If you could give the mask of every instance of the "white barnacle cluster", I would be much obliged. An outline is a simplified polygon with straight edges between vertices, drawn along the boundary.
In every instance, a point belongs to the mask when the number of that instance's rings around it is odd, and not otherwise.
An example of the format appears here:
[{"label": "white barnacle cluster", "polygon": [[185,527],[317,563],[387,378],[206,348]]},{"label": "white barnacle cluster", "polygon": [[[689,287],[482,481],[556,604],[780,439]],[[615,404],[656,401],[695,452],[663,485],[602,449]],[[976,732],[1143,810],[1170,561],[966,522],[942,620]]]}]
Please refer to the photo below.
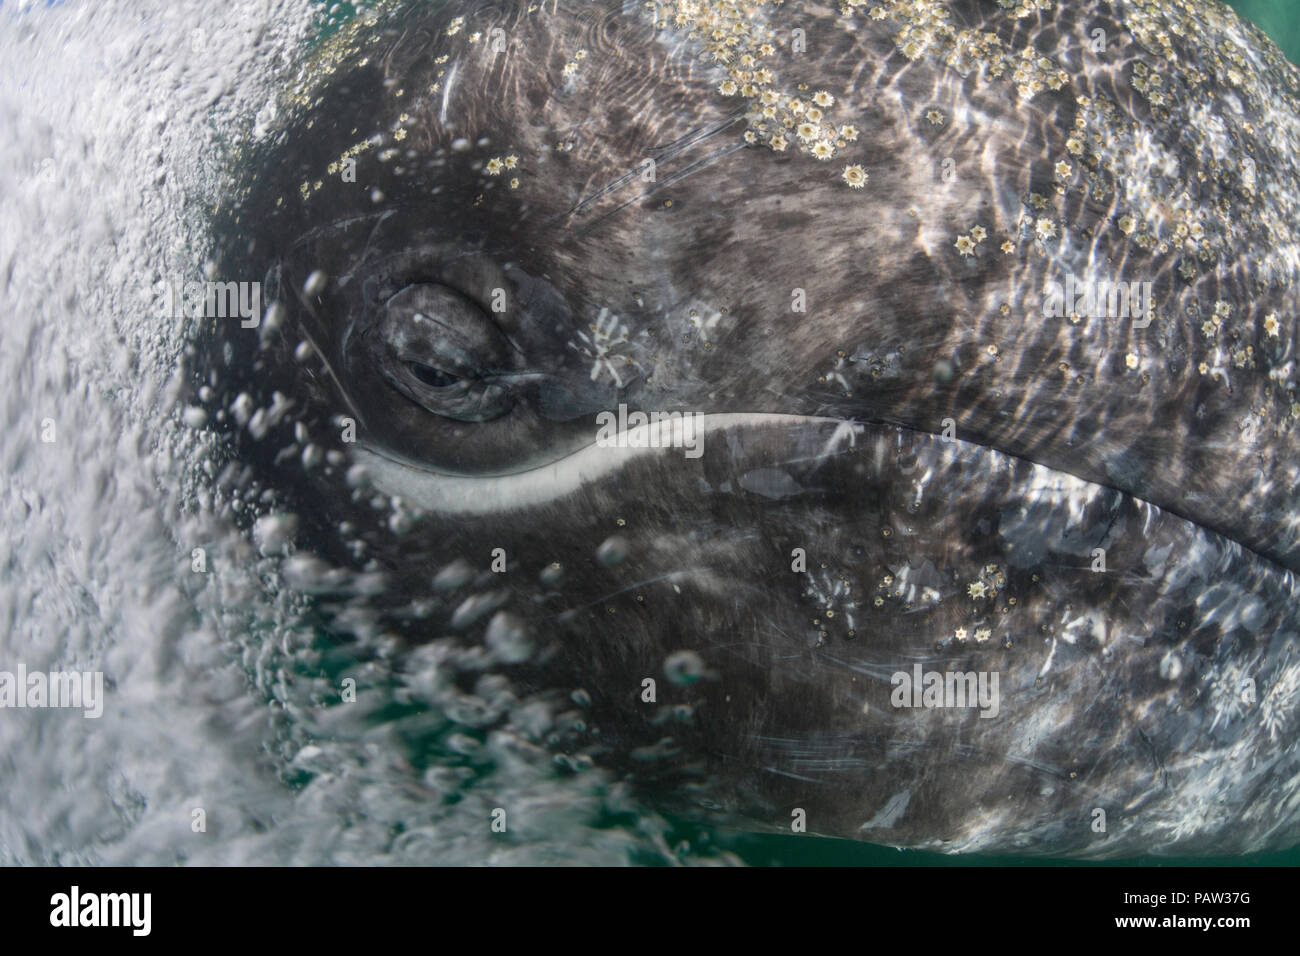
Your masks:
[{"label": "white barnacle cluster", "polygon": [[846,637],[856,637],[854,610],[857,606],[853,593],[851,580],[845,572],[832,572],[825,563],[819,568],[806,571],[807,583],[802,595],[815,603],[819,610],[817,617],[812,620],[813,626],[818,629],[819,641],[829,638],[831,626],[843,627]]},{"label": "white barnacle cluster", "polygon": [[[780,0],[671,0],[661,25],[670,23],[705,45],[706,58],[721,64],[726,73],[718,88],[720,95],[748,100],[746,142],[765,145],[777,152],[799,151],[820,161],[829,161],[859,138],[856,126],[839,122],[831,116],[837,98],[826,89],[812,90],[802,83],[797,90],[782,89],[773,66],[779,39],[764,17],[766,8],[778,6]],[[849,163],[840,170],[839,178],[852,190],[862,189],[869,179],[867,170],[860,164]]]},{"label": "white barnacle cluster", "polygon": [[1049,10],[1058,0],[998,0],[999,6],[1010,11],[1010,15],[1018,19],[1028,17],[1040,11]]},{"label": "white barnacle cluster", "polygon": [[[517,170],[521,159],[517,154],[509,154],[504,156],[494,156],[487,161],[484,166],[484,172],[491,176],[499,176],[504,173]],[[509,176],[508,184],[511,189],[518,189],[520,181],[517,175]]]},{"label": "white barnacle cluster", "polygon": [[1006,582],[1005,572],[997,564],[989,564],[982,568],[980,572],[972,581],[968,582],[966,591],[969,597],[977,601],[995,598],[1001,589],[1005,588]]},{"label": "white barnacle cluster", "polygon": [[[784,151],[792,145],[798,150],[820,161],[828,161],[859,138],[859,131],[855,125],[837,123],[827,115],[835,101],[834,96],[823,89],[804,96],[783,94],[770,89],[761,93],[749,113],[754,139],[763,141],[775,151]],[[869,175],[860,164],[845,165],[841,173],[843,181],[852,188],[863,188]]]},{"label": "white barnacle cluster", "polygon": [[619,370],[631,367],[644,371],[641,365],[630,356],[620,350],[629,344],[630,335],[628,326],[603,306],[594,324],[590,325],[587,331],[579,331],[577,335],[578,341],[569,341],[569,347],[590,358],[592,362],[590,376],[593,382],[598,380],[602,373],[608,373],[617,387],[623,387],[624,382]]},{"label": "white barnacle cluster", "polygon": [[[964,76],[977,69],[995,80],[1009,75],[1022,98],[1029,99],[1044,90],[1060,90],[1068,81],[1068,75],[1049,58],[1041,54],[1031,44],[1013,51],[995,32],[967,28],[959,29],[951,22],[947,5],[937,0],[882,0],[866,9],[871,20],[886,22],[894,31],[895,48],[908,59],[914,61],[932,53]],[[1002,4],[1017,18],[1030,15],[1043,0],[1020,0],[1012,5]],[[842,15],[851,16],[867,4],[861,0],[844,0],[840,7]]]},{"label": "white barnacle cluster", "polygon": [[563,76],[567,78],[576,76],[582,63],[586,58],[588,54],[587,49],[577,49],[564,65],[561,72]]},{"label": "white barnacle cluster", "polygon": [[953,637],[959,644],[963,644],[972,639],[977,645],[991,640],[992,632],[990,628],[983,626],[972,628],[957,626],[953,632]]},{"label": "white barnacle cluster", "polygon": [[981,225],[976,224],[969,233],[958,235],[954,246],[960,255],[965,256],[973,255],[979,243],[983,242],[988,236],[987,230]]},{"label": "white barnacle cluster", "polygon": [[875,607],[883,606],[887,597],[900,600],[904,611],[937,607],[943,600],[944,595],[932,564],[927,562],[919,567],[907,563],[897,568],[896,572],[883,574],[877,586],[878,595],[872,600]]}]

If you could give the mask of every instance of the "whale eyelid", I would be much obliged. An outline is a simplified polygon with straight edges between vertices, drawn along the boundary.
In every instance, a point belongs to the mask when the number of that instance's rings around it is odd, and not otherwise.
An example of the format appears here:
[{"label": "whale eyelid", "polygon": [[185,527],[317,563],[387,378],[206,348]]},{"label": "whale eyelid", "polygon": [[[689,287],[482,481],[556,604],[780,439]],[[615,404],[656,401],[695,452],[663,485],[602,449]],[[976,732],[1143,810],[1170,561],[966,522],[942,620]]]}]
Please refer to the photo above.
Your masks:
[{"label": "whale eyelid", "polygon": [[[476,317],[491,325],[494,330],[504,338],[504,333],[493,319],[490,312],[473,296],[466,293],[459,287],[440,280],[429,279],[412,281],[404,284],[395,292],[383,300],[379,308],[386,311],[393,299],[416,286],[433,286],[451,293],[475,308],[477,312]],[[439,315],[416,311],[411,313],[411,319],[417,323],[430,323],[445,333],[454,335],[459,331],[454,325],[442,319]],[[507,344],[514,345],[507,340]]]}]

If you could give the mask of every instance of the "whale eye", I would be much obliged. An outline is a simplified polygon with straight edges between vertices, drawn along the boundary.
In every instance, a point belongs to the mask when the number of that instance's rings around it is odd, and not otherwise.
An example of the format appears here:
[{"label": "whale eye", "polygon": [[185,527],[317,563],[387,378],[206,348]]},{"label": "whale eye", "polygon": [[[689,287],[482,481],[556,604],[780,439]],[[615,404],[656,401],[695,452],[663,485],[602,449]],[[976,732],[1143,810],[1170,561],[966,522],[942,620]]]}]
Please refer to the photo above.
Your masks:
[{"label": "whale eye", "polygon": [[409,362],[409,367],[413,375],[423,383],[433,388],[445,388],[453,385],[462,380],[459,377],[420,362]]},{"label": "whale eye", "polygon": [[507,381],[509,346],[501,332],[477,304],[454,289],[435,283],[416,283],[401,289],[380,306],[380,317],[362,337],[363,352],[393,389],[437,416],[464,422],[484,422],[500,417],[513,408],[515,397]]}]

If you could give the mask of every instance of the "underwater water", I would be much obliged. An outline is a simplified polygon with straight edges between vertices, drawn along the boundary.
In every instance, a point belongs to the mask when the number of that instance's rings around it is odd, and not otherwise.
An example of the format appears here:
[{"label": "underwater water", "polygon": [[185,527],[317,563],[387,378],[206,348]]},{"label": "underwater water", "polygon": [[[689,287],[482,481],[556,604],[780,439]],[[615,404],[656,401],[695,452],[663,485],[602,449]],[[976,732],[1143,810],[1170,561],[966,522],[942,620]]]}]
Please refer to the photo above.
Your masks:
[{"label": "underwater water", "polygon": [[[392,669],[380,654],[365,662],[339,654],[301,616],[301,598],[262,586],[274,570],[238,531],[206,521],[193,466],[208,455],[202,440],[178,415],[186,321],[159,308],[170,277],[202,269],[209,243],[206,210],[219,202],[223,158],[246,117],[271,120],[285,65],[323,29],[318,4],[280,0],[240,2],[6,3],[0,4],[0,121],[5,179],[0,191],[1,382],[5,429],[0,517],[0,655],[9,669],[103,672],[105,705],[98,719],[55,709],[7,709],[0,725],[0,864],[63,864],[624,863],[633,858],[669,860],[668,825],[598,773],[575,778],[558,772],[549,754],[522,753],[445,714],[420,660]],[[502,841],[487,826],[494,806],[519,807],[511,840]],[[356,703],[338,707],[331,683],[342,673],[359,681]],[[194,573],[194,547],[217,573]],[[204,813],[206,830],[195,835],[196,810]]]},{"label": "underwater water", "polygon": [[[186,317],[160,308],[175,278],[212,270],[212,211],[227,201],[232,157],[255,145],[278,120],[278,98],[307,51],[352,21],[354,7],[297,0],[130,0],[114,3],[4,1],[0,6],[0,232],[0,390],[4,435],[0,453],[0,668],[104,673],[104,713],[89,719],[56,709],[7,709],[0,724],[0,864],[489,864],[1016,865],[1030,861],[974,854],[955,857],[824,838],[755,834],[683,820],[655,806],[606,767],[568,764],[535,742],[555,715],[536,696],[438,646],[411,649],[356,622],[361,642],[340,644],[314,613],[310,595],[341,586],[307,563],[284,565],[280,542],[294,535],[292,516],[241,524],[240,500],[223,489],[233,467],[189,393],[184,371],[196,330]],[[1235,4],[1297,58],[1300,40],[1289,4],[1242,1]],[[1134,864],[1300,864],[1298,849],[1236,858],[1155,857],[1121,861]],[[508,837],[486,824],[501,806],[512,807]],[[374,583],[363,574],[346,582],[359,594]],[[355,700],[338,700],[344,680],[355,686]]]}]

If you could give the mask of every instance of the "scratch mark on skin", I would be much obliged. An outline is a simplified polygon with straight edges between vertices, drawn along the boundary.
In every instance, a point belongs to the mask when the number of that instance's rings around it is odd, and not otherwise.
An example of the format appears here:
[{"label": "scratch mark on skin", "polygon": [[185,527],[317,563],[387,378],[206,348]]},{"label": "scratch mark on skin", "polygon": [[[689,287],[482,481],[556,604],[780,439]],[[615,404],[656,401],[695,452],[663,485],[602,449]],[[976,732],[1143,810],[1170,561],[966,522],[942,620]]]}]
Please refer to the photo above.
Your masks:
[{"label": "scratch mark on skin", "polygon": [[444,86],[441,106],[439,116],[439,122],[441,126],[445,127],[447,123],[447,117],[452,90],[458,78],[459,66],[459,60],[452,64],[443,80]]},{"label": "scratch mark on skin", "polygon": [[575,606],[553,616],[551,620],[558,620],[561,614],[584,609],[599,605],[615,597],[648,585],[664,581],[671,581],[684,577],[688,579],[695,575],[711,573],[714,569],[705,567],[674,571],[655,577],[633,582],[626,586],[585,604]]},{"label": "scratch mark on skin", "polygon": [[892,675],[898,670],[895,666],[887,664],[881,664],[880,669],[870,666],[864,666],[863,662],[851,662],[823,653],[824,658],[833,662],[854,672],[880,681],[887,684],[891,682]]},{"label": "scratch mark on skin", "polygon": [[660,146],[647,148],[646,152],[662,154],[654,158],[656,162],[673,158],[693,146],[727,130],[739,123],[744,122],[744,111],[735,111],[723,122],[713,127],[694,131],[686,134],[678,139]]},{"label": "scratch mark on skin", "polygon": [[861,829],[887,828],[892,826],[904,816],[910,802],[911,792],[910,787],[892,795],[870,820],[862,824]]},{"label": "scratch mark on skin", "polygon": [[[654,183],[645,192],[629,199],[605,213],[582,224],[578,231],[583,232],[587,231],[636,202],[650,197],[663,188],[672,185],[705,168],[724,156],[748,147],[744,142],[721,149],[697,161],[693,164],[666,178]],[[568,218],[580,213],[582,206],[610,190],[606,189],[568,212],[554,218],[558,220]],[[625,184],[630,178],[635,178],[636,173],[621,177],[621,184]]]},{"label": "scratch mark on skin", "polygon": [[[310,330],[305,323],[300,326],[302,332],[314,350],[318,359],[333,382],[339,395],[346,404],[348,409],[362,427],[366,427],[366,419],[352,398],[342,379],[333,368],[327,354],[313,336]],[[306,308],[316,322],[324,324],[310,303],[303,302]]]},{"label": "scratch mark on skin", "polygon": [[795,773],[791,771],[782,770],[774,767],[766,766],[761,769],[766,772],[814,784],[819,784],[823,781],[814,778]]},{"label": "scratch mark on skin", "polygon": [[[996,755],[1002,759],[1062,780],[1068,779],[1068,772],[1063,768],[1040,761],[1007,753],[1000,753]],[[964,756],[991,756],[993,751],[967,744],[963,744],[954,749]]]},{"label": "scratch mark on skin", "polygon": [[380,222],[393,214],[393,210],[385,210],[369,214],[339,219],[328,224],[311,229],[301,234],[297,240],[286,251],[286,257],[297,251],[304,245],[313,241],[329,237],[346,229],[353,224],[366,222],[372,220]]}]

